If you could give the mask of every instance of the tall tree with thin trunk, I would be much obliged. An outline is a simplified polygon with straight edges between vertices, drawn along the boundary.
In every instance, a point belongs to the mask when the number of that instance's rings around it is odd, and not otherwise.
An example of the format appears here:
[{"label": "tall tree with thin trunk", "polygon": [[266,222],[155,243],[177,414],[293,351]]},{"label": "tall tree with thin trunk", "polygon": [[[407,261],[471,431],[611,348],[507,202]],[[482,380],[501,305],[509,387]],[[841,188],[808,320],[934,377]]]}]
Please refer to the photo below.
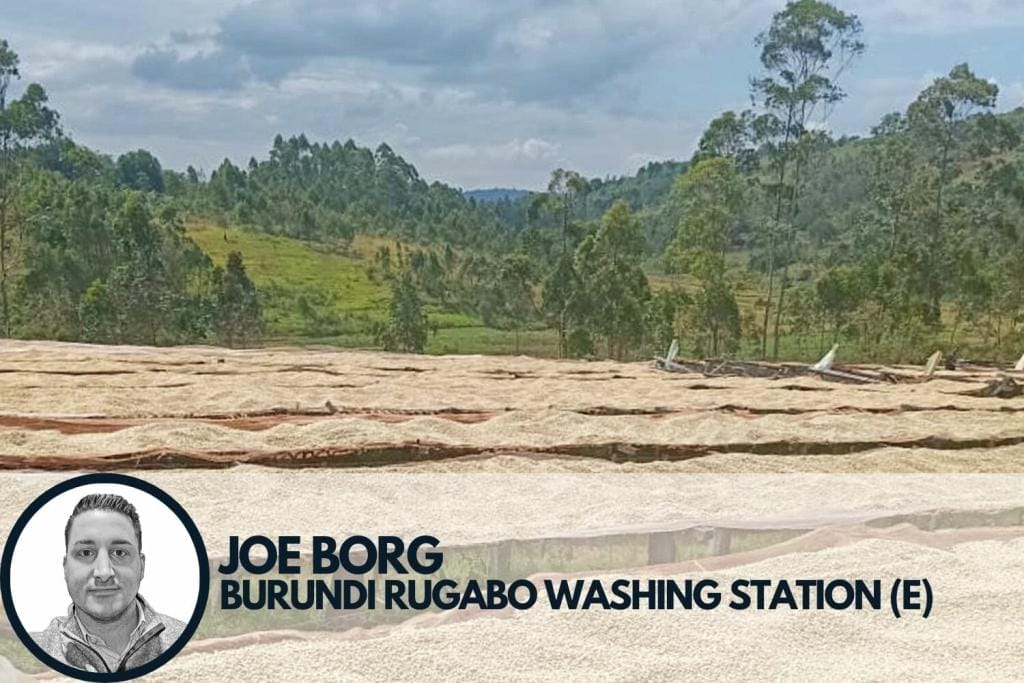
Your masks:
[{"label": "tall tree with thin trunk", "polygon": [[923,273],[927,276],[930,296],[926,318],[929,323],[938,323],[940,318],[940,305],[943,288],[942,280],[944,270],[939,261],[944,256],[946,213],[945,200],[949,185],[959,172],[955,162],[966,131],[965,121],[976,111],[994,109],[999,88],[993,83],[977,77],[965,63],[952,68],[948,76],[937,79],[921,93],[908,109],[907,120],[910,129],[925,157],[935,171],[933,209],[929,212]]},{"label": "tall tree with thin trunk", "polygon": [[631,212],[624,201],[618,199],[604,216],[598,229],[582,241],[575,254],[575,268],[580,281],[575,298],[568,308],[574,313],[572,321],[588,332],[602,336],[607,344],[607,356],[622,359],[631,354],[630,346],[639,343],[642,338],[645,312],[650,295],[649,284],[641,266],[645,248],[645,240],[641,223]]},{"label": "tall tree with thin trunk", "polygon": [[219,341],[230,347],[239,344],[243,344],[256,337],[262,332],[262,310],[256,288],[248,276],[241,253],[233,250],[228,256],[225,268],[219,273],[220,286],[217,297],[216,329]]},{"label": "tall tree with thin trunk", "polygon": [[20,98],[9,102],[9,89],[13,81],[20,78],[18,56],[9,46],[6,40],[0,39],[0,318],[2,325],[1,331],[5,337],[11,336],[11,311],[9,299],[9,283],[17,256],[15,234],[21,226],[16,204],[16,187],[22,151],[29,145],[58,133],[58,115],[45,106],[48,97],[42,87],[35,83],[28,85]]},{"label": "tall tree with thin trunk", "polygon": [[732,159],[713,157],[696,162],[675,184],[674,194],[681,205],[681,216],[676,237],[666,254],[679,271],[690,273],[700,281],[701,289],[696,298],[692,317],[698,352],[716,355],[721,351],[734,351],[739,342],[740,326],[739,310],[731,286],[726,277],[726,253],[736,229],[743,203],[743,184]]},{"label": "tall tree with thin trunk", "polygon": [[530,210],[536,215],[541,209],[555,216],[559,226],[561,247],[555,264],[545,281],[544,294],[545,309],[555,317],[558,330],[559,348],[559,357],[564,357],[567,352],[566,332],[569,301],[572,297],[571,291],[575,278],[573,272],[573,258],[575,243],[571,243],[573,221],[578,213],[586,213],[581,210],[588,188],[588,183],[578,172],[558,168],[552,174],[547,193],[540,198]]},{"label": "tall tree with thin trunk", "polygon": [[774,211],[766,242],[768,282],[762,324],[762,356],[767,356],[767,340],[770,314],[774,304],[777,312],[774,329],[773,356],[777,356],[779,330],[789,264],[783,262],[777,302],[773,302],[780,241],[792,241],[793,224],[797,210],[804,137],[812,121],[826,119],[831,109],[846,95],[836,83],[839,77],[856,57],[863,53],[865,46],[860,40],[862,27],[858,18],[820,0],[794,0],[774,16],[769,29],[757,37],[756,45],[760,47],[763,75],[751,80],[752,100],[774,119],[774,125],[765,128],[772,133],[767,148],[771,153],[771,181],[765,185],[773,194]]},{"label": "tall tree with thin trunk", "polygon": [[426,345],[428,333],[428,319],[411,273],[408,269],[404,269],[392,282],[388,319],[377,331],[377,340],[386,351],[398,351],[408,353],[422,353]]}]

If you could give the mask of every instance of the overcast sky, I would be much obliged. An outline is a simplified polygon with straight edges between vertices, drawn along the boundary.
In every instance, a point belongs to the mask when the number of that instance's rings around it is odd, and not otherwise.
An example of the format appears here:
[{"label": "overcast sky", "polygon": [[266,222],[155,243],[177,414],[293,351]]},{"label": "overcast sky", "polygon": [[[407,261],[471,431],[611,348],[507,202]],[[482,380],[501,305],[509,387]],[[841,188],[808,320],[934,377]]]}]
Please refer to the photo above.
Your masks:
[{"label": "overcast sky", "polygon": [[[752,42],[784,0],[549,0],[486,2],[478,0],[101,0],[4,0],[1,34],[21,56],[23,80],[43,83],[63,117],[64,128],[78,141],[110,154],[143,147],[157,154],[165,166],[214,168],[225,156],[243,165],[250,156],[265,157],[273,135],[305,132],[311,140],[348,139],[373,147],[385,140],[427,177],[469,189],[494,186],[542,188],[554,167],[573,168],[589,176],[630,174],[649,160],[688,157],[707,122],[719,112],[748,105],[748,78],[758,71],[758,54]],[[828,121],[835,133],[865,133],[885,112],[904,109],[922,87],[957,63],[967,61],[978,74],[999,83],[1001,111],[1024,105],[1024,0],[846,0],[837,4],[862,18],[868,51],[841,83],[850,95]]]}]

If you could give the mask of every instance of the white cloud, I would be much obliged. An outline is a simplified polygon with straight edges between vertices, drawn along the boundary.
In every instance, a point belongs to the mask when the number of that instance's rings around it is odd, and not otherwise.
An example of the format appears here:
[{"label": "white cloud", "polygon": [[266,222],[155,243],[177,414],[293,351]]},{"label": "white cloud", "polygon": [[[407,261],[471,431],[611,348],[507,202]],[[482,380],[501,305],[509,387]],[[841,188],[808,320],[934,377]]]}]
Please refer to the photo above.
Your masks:
[{"label": "white cloud", "polygon": [[[316,140],[352,139],[371,148],[384,140],[419,168],[422,176],[468,187],[515,185],[542,189],[553,167],[564,166],[593,177],[631,173],[653,159],[687,158],[708,119],[720,110],[744,105],[745,77],[758,68],[751,42],[785,0],[526,0],[510,3],[457,0],[212,0],[184,0],[184,4],[141,0],[89,3],[55,0],[45,10],[23,1],[5,12],[5,35],[21,55],[25,79],[42,81],[75,139],[113,153],[146,146],[176,169],[190,163],[211,168],[227,155],[240,163],[266,153],[274,134],[305,134]],[[1024,0],[837,0],[844,9],[861,15],[870,49],[888,40],[890,55],[903,34],[939,34],[1024,26]],[[843,83],[850,94],[831,121],[840,132],[863,132],[884,113],[902,109],[950,64],[936,64],[934,73],[892,62],[866,70],[867,60]],[[1000,107],[1024,105],[1024,80],[1002,71]],[[132,65],[147,53],[156,58],[146,81],[132,75]],[[674,72],[708,64],[707,79],[688,80]],[[706,52],[719,60],[687,61]]]},{"label": "white cloud", "polygon": [[559,158],[560,145],[538,138],[530,138],[523,140],[517,138],[498,144],[477,145],[457,144],[427,149],[424,153],[424,157],[449,161],[463,161],[470,160],[500,162],[511,162],[523,160],[531,161],[542,160],[549,161]]},{"label": "white cloud", "polygon": [[[443,0],[432,2],[409,0],[335,2],[331,0],[257,0],[231,8],[219,21],[217,31],[211,34],[218,50],[197,55],[189,37],[177,47],[162,45],[147,52],[135,69],[140,78],[188,90],[190,84],[222,83],[228,71],[240,85],[241,65],[247,65],[249,79],[280,80],[322,60],[357,59],[380,68],[414,68],[423,82],[466,88],[523,101],[593,99],[607,83],[659,57],[667,49],[713,45],[715,41],[740,27],[765,20],[777,0],[721,0],[680,3],[675,0],[644,0],[628,4],[613,0],[530,0],[515,4]],[[214,72],[206,78],[199,72],[205,68]]]},{"label": "white cloud", "polygon": [[958,33],[974,29],[1024,27],[1024,4],[1018,0],[857,0],[849,3],[848,10],[859,14],[864,22],[876,30],[912,34],[935,34]]}]

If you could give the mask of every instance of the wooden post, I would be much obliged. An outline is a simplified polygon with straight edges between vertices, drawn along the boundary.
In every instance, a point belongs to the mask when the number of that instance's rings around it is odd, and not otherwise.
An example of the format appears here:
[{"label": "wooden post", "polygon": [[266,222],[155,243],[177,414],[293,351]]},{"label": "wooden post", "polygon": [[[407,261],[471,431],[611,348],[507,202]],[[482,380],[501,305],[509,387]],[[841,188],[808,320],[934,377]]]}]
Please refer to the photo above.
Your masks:
[{"label": "wooden post", "polygon": [[512,552],[512,541],[502,541],[496,544],[489,545],[487,549],[487,578],[500,579],[504,579],[509,578]]},{"label": "wooden post", "polygon": [[730,529],[716,527],[713,532],[710,544],[710,555],[714,556],[730,554],[731,539],[732,530]]},{"label": "wooden post", "polygon": [[676,562],[677,558],[675,532],[653,532],[648,535],[648,565],[666,564]]}]

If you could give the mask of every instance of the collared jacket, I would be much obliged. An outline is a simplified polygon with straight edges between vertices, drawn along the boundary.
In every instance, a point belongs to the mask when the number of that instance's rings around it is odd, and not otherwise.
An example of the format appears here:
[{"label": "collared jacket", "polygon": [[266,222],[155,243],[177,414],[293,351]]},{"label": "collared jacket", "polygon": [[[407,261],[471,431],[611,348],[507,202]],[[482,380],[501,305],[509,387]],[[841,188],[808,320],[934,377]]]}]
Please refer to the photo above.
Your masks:
[{"label": "collared jacket", "polygon": [[76,669],[93,672],[124,672],[141,666],[153,660],[176,642],[184,630],[185,624],[171,617],[158,613],[138,594],[137,599],[142,609],[144,629],[129,645],[115,667],[111,668],[98,651],[89,641],[74,613],[74,604],[70,607],[66,616],[55,617],[44,631],[30,634],[36,643],[52,657]]}]

